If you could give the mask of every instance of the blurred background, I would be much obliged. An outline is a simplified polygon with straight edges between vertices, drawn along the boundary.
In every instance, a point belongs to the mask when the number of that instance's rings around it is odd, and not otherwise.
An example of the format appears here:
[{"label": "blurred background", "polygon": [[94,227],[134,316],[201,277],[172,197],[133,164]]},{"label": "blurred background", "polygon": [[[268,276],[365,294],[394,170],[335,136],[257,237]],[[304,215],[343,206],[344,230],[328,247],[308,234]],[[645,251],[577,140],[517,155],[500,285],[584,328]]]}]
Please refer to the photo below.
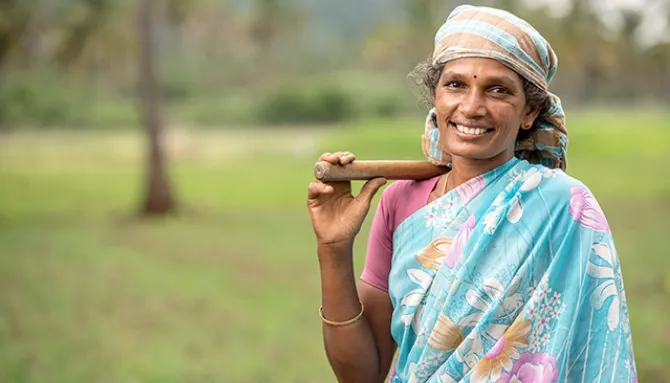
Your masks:
[{"label": "blurred background", "polygon": [[[431,53],[433,35],[459,1],[437,0],[1,0],[0,5],[0,382],[334,382],[323,351],[319,316],[320,289],[314,237],[305,205],[307,183],[311,182],[314,162],[323,151],[353,151],[359,159],[423,159],[420,145],[426,108],[407,74]],[[559,56],[559,74],[550,89],[564,100],[570,137],[568,173],[587,183],[603,206],[614,233],[626,285],[640,382],[670,382],[670,175],[670,3],[666,0],[508,0],[470,2],[506,8],[529,20],[552,44]],[[357,273],[361,272],[371,214],[356,244]]]}]

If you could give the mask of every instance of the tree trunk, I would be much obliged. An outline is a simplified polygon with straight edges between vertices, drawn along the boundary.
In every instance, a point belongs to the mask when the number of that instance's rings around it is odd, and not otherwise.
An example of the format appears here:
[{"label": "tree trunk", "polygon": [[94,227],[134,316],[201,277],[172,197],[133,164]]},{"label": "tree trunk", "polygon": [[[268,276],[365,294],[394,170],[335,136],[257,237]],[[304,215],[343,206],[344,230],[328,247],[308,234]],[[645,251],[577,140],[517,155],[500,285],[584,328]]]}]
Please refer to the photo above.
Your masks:
[{"label": "tree trunk", "polygon": [[141,98],[141,106],[148,145],[147,168],[146,186],[144,199],[141,209],[142,215],[156,215],[168,213],[174,209],[174,202],[166,168],[166,160],[162,143],[163,124],[154,63],[153,21],[154,15],[153,0],[140,0],[138,10],[138,31],[140,43],[139,62],[139,91]]}]

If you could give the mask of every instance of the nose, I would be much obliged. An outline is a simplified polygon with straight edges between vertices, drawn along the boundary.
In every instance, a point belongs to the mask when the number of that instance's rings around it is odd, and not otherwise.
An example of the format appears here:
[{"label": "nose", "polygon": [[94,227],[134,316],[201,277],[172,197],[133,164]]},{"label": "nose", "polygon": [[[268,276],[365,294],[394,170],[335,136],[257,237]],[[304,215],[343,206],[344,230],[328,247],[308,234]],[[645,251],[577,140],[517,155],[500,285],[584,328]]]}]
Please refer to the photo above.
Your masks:
[{"label": "nose", "polygon": [[468,92],[464,94],[459,104],[459,110],[464,117],[479,117],[484,115],[485,113],[484,94],[477,89],[471,88]]}]

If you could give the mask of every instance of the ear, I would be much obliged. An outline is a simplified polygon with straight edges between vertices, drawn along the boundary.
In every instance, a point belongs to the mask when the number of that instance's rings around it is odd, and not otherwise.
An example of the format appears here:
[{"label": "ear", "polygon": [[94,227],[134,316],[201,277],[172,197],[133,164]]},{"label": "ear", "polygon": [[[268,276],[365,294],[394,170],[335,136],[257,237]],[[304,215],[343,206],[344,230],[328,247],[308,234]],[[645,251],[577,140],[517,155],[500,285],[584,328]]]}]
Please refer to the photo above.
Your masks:
[{"label": "ear", "polygon": [[541,110],[539,107],[533,108],[531,108],[527,107],[521,123],[521,129],[527,130],[531,128],[532,127],[534,122],[537,118],[538,117]]}]

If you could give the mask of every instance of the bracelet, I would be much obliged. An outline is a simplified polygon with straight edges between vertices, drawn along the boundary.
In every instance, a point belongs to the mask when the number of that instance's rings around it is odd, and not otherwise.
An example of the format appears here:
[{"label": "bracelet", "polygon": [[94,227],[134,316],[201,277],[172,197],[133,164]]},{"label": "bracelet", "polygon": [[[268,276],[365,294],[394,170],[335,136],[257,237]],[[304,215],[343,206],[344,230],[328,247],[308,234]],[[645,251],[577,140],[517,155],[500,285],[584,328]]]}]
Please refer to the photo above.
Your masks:
[{"label": "bracelet", "polygon": [[351,319],[344,321],[341,322],[331,321],[327,319],[323,316],[322,311],[323,307],[321,306],[319,309],[319,315],[322,321],[326,324],[335,327],[347,326],[356,322],[362,318],[364,311],[364,307],[362,303],[360,303],[361,305],[361,310],[359,314],[355,317]]}]

